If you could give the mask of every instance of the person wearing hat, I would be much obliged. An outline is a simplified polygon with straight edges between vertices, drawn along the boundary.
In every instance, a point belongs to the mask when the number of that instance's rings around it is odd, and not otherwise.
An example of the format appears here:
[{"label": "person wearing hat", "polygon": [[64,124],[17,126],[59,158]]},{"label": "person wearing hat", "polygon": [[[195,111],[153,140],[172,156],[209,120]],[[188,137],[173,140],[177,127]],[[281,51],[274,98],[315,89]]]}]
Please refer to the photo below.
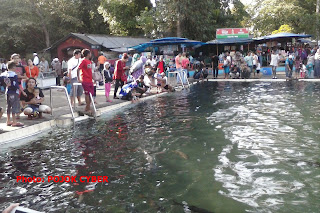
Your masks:
[{"label": "person wearing hat", "polygon": [[33,60],[33,64],[36,66],[38,66],[40,62],[39,58],[37,54],[38,53],[33,53],[34,59]]},{"label": "person wearing hat", "polygon": [[54,58],[52,62],[52,67],[53,71],[55,71],[57,75],[56,80],[56,84],[57,86],[61,86],[61,77],[63,76],[61,64],[58,58]]},{"label": "person wearing hat", "polygon": [[287,80],[292,78],[292,74],[294,62],[293,61],[293,57],[292,55],[288,55],[290,56],[286,59],[285,63],[285,67],[286,77]]}]

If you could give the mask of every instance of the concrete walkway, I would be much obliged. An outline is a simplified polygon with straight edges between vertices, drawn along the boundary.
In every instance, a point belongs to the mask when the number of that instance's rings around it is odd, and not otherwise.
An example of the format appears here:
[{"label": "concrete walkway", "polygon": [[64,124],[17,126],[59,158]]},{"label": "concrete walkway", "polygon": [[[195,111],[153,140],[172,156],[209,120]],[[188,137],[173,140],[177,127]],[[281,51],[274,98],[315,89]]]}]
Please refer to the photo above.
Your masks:
[{"label": "concrete walkway", "polygon": [[[0,130],[0,145],[6,143],[16,140],[34,135],[56,126],[65,126],[72,125],[73,123],[71,112],[64,92],[59,91],[56,89],[52,89],[53,105],[53,116],[45,114],[42,119],[27,120],[27,116],[21,114],[20,122],[24,123],[25,127],[14,127],[6,126],[6,114],[5,112],[0,120]],[[102,85],[97,91],[96,106],[98,111],[97,114],[98,116],[104,113],[120,109],[120,108],[131,104],[131,102],[117,99],[116,100],[112,99],[113,103],[106,102],[105,92]],[[250,79],[223,79],[221,74],[218,79],[213,79],[211,75],[209,75],[209,81],[215,81],[220,82],[224,81],[239,82],[253,82],[257,81],[268,82],[279,82],[286,81],[284,73],[278,74],[278,79],[272,79],[271,76],[261,76],[260,78]],[[77,106],[75,113],[76,121],[88,119],[90,118],[87,116],[79,116],[78,111],[83,111],[85,106]],[[43,90],[45,97],[44,104],[50,106],[50,91],[49,89]],[[152,90],[152,94],[139,100],[144,101],[166,93],[156,94],[156,90]],[[5,97],[2,93],[0,96],[0,106],[6,111],[6,102]],[[299,79],[299,81],[309,81],[320,82],[320,79]],[[196,82],[192,79],[190,79],[191,84]],[[113,91],[113,87],[110,93],[112,98]],[[84,94],[81,99],[84,103]]]}]

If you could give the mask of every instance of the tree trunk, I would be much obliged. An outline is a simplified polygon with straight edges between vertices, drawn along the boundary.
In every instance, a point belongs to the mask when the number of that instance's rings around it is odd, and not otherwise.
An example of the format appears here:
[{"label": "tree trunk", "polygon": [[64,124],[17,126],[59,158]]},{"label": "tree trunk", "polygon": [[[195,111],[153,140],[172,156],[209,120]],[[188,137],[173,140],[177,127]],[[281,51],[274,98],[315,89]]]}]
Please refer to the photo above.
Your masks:
[{"label": "tree trunk", "polygon": [[176,6],[175,4],[177,15],[177,24],[176,22],[177,26],[176,26],[177,28],[177,37],[182,37],[181,21],[181,8],[180,1],[178,0],[176,0]]},{"label": "tree trunk", "polygon": [[178,18],[177,23],[177,37],[182,37],[181,26],[180,18]]},{"label": "tree trunk", "polygon": [[319,8],[320,4],[319,6],[319,0],[317,0],[316,3],[316,27],[317,41],[317,45],[319,45],[319,42],[318,44],[319,40]]},{"label": "tree trunk", "polygon": [[34,1],[33,4],[33,5],[35,9],[36,14],[37,14],[41,21],[41,24],[42,28],[45,38],[46,48],[49,48],[50,46],[50,35],[47,27],[44,20],[45,20],[43,15],[41,13],[39,9],[35,3]]}]

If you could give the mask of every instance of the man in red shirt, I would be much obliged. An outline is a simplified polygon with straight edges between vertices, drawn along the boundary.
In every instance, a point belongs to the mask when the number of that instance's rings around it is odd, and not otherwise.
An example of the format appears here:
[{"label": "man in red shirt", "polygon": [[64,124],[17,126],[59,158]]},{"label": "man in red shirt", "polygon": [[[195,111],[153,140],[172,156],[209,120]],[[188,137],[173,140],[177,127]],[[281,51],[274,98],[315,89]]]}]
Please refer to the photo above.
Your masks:
[{"label": "man in red shirt", "polygon": [[157,68],[161,69],[160,70],[160,74],[163,74],[161,73],[165,72],[165,62],[163,60],[163,56],[160,56],[159,62],[157,62],[156,67]]},{"label": "man in red shirt", "polygon": [[[89,92],[92,96],[94,93],[94,88],[92,76],[92,63],[90,59],[91,59],[91,54],[90,50],[86,49],[84,49],[82,50],[82,54],[85,58],[82,61],[78,68],[77,74],[78,80],[78,82],[82,83],[82,86],[85,92],[85,98],[86,104],[85,111],[88,112],[92,113],[92,112],[90,108],[91,101]],[[80,70],[82,70],[81,74],[81,78],[80,75]]]}]

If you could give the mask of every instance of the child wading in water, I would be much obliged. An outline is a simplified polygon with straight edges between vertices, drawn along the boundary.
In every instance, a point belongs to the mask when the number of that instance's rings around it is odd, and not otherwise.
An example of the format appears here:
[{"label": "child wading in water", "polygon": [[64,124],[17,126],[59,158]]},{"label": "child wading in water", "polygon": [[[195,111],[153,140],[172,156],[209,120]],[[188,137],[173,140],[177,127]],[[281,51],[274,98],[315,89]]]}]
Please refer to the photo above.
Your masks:
[{"label": "child wading in water", "polygon": [[112,76],[110,73],[110,64],[109,62],[105,62],[104,65],[104,69],[103,71],[105,83],[105,91],[106,101],[108,102],[112,102],[109,97],[109,95],[111,87],[111,82],[113,81]]},{"label": "child wading in water", "polygon": [[[92,63],[90,59],[91,57],[91,53],[89,49],[85,49],[83,50],[82,51],[82,55],[85,57],[79,66],[77,73],[77,75],[78,81],[82,83],[83,90],[85,91],[85,99],[86,103],[85,112],[92,114],[92,112],[90,108],[91,101],[90,96],[90,92],[92,96],[94,93],[94,88],[92,74]],[[81,75],[80,77],[80,70],[82,70]]]}]

